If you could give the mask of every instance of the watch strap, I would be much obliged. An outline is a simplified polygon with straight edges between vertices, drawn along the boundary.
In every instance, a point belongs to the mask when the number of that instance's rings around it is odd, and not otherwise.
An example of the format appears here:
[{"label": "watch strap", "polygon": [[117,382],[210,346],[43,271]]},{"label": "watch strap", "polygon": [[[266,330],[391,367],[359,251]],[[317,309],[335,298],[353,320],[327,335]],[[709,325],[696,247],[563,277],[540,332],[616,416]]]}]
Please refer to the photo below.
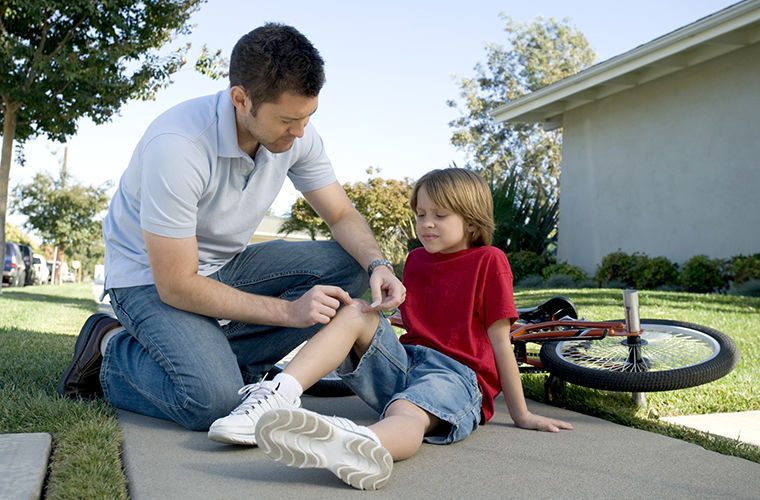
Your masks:
[{"label": "watch strap", "polygon": [[370,277],[374,270],[379,266],[384,266],[389,268],[390,270],[395,272],[392,264],[389,260],[385,259],[375,259],[368,265],[367,272]]}]

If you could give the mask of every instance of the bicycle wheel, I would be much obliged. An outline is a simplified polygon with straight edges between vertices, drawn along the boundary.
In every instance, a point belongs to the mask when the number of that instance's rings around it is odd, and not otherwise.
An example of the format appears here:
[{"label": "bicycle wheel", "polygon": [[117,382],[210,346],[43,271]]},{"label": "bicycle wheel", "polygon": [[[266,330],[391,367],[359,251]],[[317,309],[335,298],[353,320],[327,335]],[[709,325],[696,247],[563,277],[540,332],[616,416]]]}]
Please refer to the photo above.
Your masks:
[{"label": "bicycle wheel", "polygon": [[626,337],[609,336],[601,340],[576,340],[545,343],[541,348],[540,357],[548,371],[565,381],[590,388],[614,391],[639,392],[649,392],[673,390],[701,385],[718,379],[726,375],[736,366],[739,354],[734,342],[726,335],[711,328],[684,322],[659,319],[641,319],[641,344],[635,348],[628,344]]}]

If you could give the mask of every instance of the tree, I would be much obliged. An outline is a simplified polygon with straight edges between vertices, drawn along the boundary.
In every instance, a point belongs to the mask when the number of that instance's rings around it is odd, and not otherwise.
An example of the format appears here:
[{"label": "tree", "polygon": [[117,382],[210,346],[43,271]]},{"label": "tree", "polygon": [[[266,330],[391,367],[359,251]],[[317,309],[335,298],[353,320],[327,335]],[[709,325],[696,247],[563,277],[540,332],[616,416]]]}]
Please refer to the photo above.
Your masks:
[{"label": "tree", "polygon": [[503,15],[507,37],[507,46],[492,44],[486,46],[486,63],[475,65],[475,77],[460,79],[460,96],[464,110],[454,101],[449,101],[447,105],[460,111],[461,116],[448,124],[453,130],[451,143],[466,153],[466,167],[479,172],[495,189],[506,177],[514,177],[532,195],[538,197],[547,196],[551,202],[558,198],[558,181],[561,145],[560,131],[545,131],[540,125],[496,123],[491,114],[497,107],[580,71],[594,62],[595,55],[582,33],[570,25],[568,21],[538,18],[530,24],[518,23]]},{"label": "tree", "polygon": [[7,241],[12,241],[17,243],[24,244],[34,247],[36,246],[30,236],[22,231],[19,227],[9,223],[6,220],[5,227],[5,232]]},{"label": "tree", "polygon": [[[60,141],[76,132],[78,118],[87,117],[97,124],[105,122],[129,99],[150,99],[160,89],[171,83],[170,77],[185,63],[185,55],[189,46],[182,47],[165,56],[158,55],[158,50],[181,34],[190,33],[188,19],[204,0],[113,0],[107,3],[88,0],[0,0],[0,100],[2,115],[2,150],[0,161],[0,261],[3,256],[11,160],[14,142],[20,145],[28,139],[41,135]],[[214,70],[206,52],[204,67]]]},{"label": "tree", "polygon": [[89,263],[102,258],[103,250],[101,239],[102,227],[102,220],[101,216],[107,207],[108,200],[107,191],[108,185],[100,187],[87,186],[72,182],[64,163],[59,179],[55,179],[48,174],[38,173],[29,183],[17,186],[14,190],[13,208],[17,212],[27,217],[24,228],[36,230],[44,242],[57,248],[57,253]]},{"label": "tree", "polygon": [[290,213],[288,217],[281,226],[279,233],[287,235],[294,232],[307,232],[313,241],[319,235],[330,237],[330,229],[324,221],[314,210],[303,197],[298,197],[291,207]]},{"label": "tree", "polygon": [[[371,176],[367,181],[343,184],[344,190],[359,212],[365,217],[385,256],[394,263],[403,262],[409,241],[415,238],[414,223],[409,204],[412,186],[408,179],[403,180],[385,179]],[[304,199],[299,197],[293,205],[289,216],[280,232],[286,234],[299,230],[309,231],[313,240],[317,234],[329,235],[329,228]],[[376,172],[371,168],[366,171],[370,176]]]}]

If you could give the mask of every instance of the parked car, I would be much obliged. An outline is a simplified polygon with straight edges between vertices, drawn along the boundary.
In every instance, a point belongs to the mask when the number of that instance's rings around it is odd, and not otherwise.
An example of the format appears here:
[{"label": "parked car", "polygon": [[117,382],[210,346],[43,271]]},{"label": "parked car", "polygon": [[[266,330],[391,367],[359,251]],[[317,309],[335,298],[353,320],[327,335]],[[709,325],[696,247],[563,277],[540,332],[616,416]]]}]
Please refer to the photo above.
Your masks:
[{"label": "parked car", "polygon": [[19,244],[19,246],[25,266],[24,285],[30,285],[34,284],[35,278],[35,270],[33,264],[33,250],[30,245],[23,244]]},{"label": "parked car", "polygon": [[35,270],[35,276],[34,280],[35,284],[48,284],[50,275],[49,277],[50,272],[48,267],[47,262],[44,256],[35,253],[33,256],[33,266]]},{"label": "parked car", "polygon": [[23,259],[23,256],[18,244],[11,242],[5,242],[5,260],[3,274],[3,283],[8,283],[9,287],[20,286],[25,286],[26,266]]}]

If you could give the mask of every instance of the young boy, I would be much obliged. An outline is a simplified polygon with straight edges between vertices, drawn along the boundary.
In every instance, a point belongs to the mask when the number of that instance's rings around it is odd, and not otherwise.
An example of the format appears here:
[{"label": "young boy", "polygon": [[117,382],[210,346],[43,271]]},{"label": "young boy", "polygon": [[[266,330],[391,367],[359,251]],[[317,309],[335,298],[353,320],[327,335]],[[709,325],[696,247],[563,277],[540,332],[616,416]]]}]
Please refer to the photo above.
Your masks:
[{"label": "young boy", "polygon": [[[327,468],[356,489],[376,489],[384,486],[391,474],[393,461],[414,456],[423,441],[446,445],[466,438],[479,424],[487,422],[494,414],[494,398],[503,390],[511,418],[518,427],[553,432],[573,428],[569,423],[532,414],[526,407],[519,372],[510,341],[510,328],[517,315],[513,300],[511,269],[504,253],[490,245],[494,228],[491,192],[485,182],[471,171],[453,168],[429,172],[418,181],[411,196],[411,207],[415,213],[417,234],[424,248],[414,249],[407,258],[403,280],[408,296],[401,309],[407,333],[398,338],[388,321],[358,302],[344,307],[318,334],[313,337],[275,380],[247,387],[247,397],[230,416],[215,421],[209,432],[209,438],[226,442],[258,444],[267,455],[290,466]],[[370,406],[381,414],[381,419],[370,427],[359,426],[346,419],[325,416],[299,408],[301,392],[336,367],[343,380]]]}]

